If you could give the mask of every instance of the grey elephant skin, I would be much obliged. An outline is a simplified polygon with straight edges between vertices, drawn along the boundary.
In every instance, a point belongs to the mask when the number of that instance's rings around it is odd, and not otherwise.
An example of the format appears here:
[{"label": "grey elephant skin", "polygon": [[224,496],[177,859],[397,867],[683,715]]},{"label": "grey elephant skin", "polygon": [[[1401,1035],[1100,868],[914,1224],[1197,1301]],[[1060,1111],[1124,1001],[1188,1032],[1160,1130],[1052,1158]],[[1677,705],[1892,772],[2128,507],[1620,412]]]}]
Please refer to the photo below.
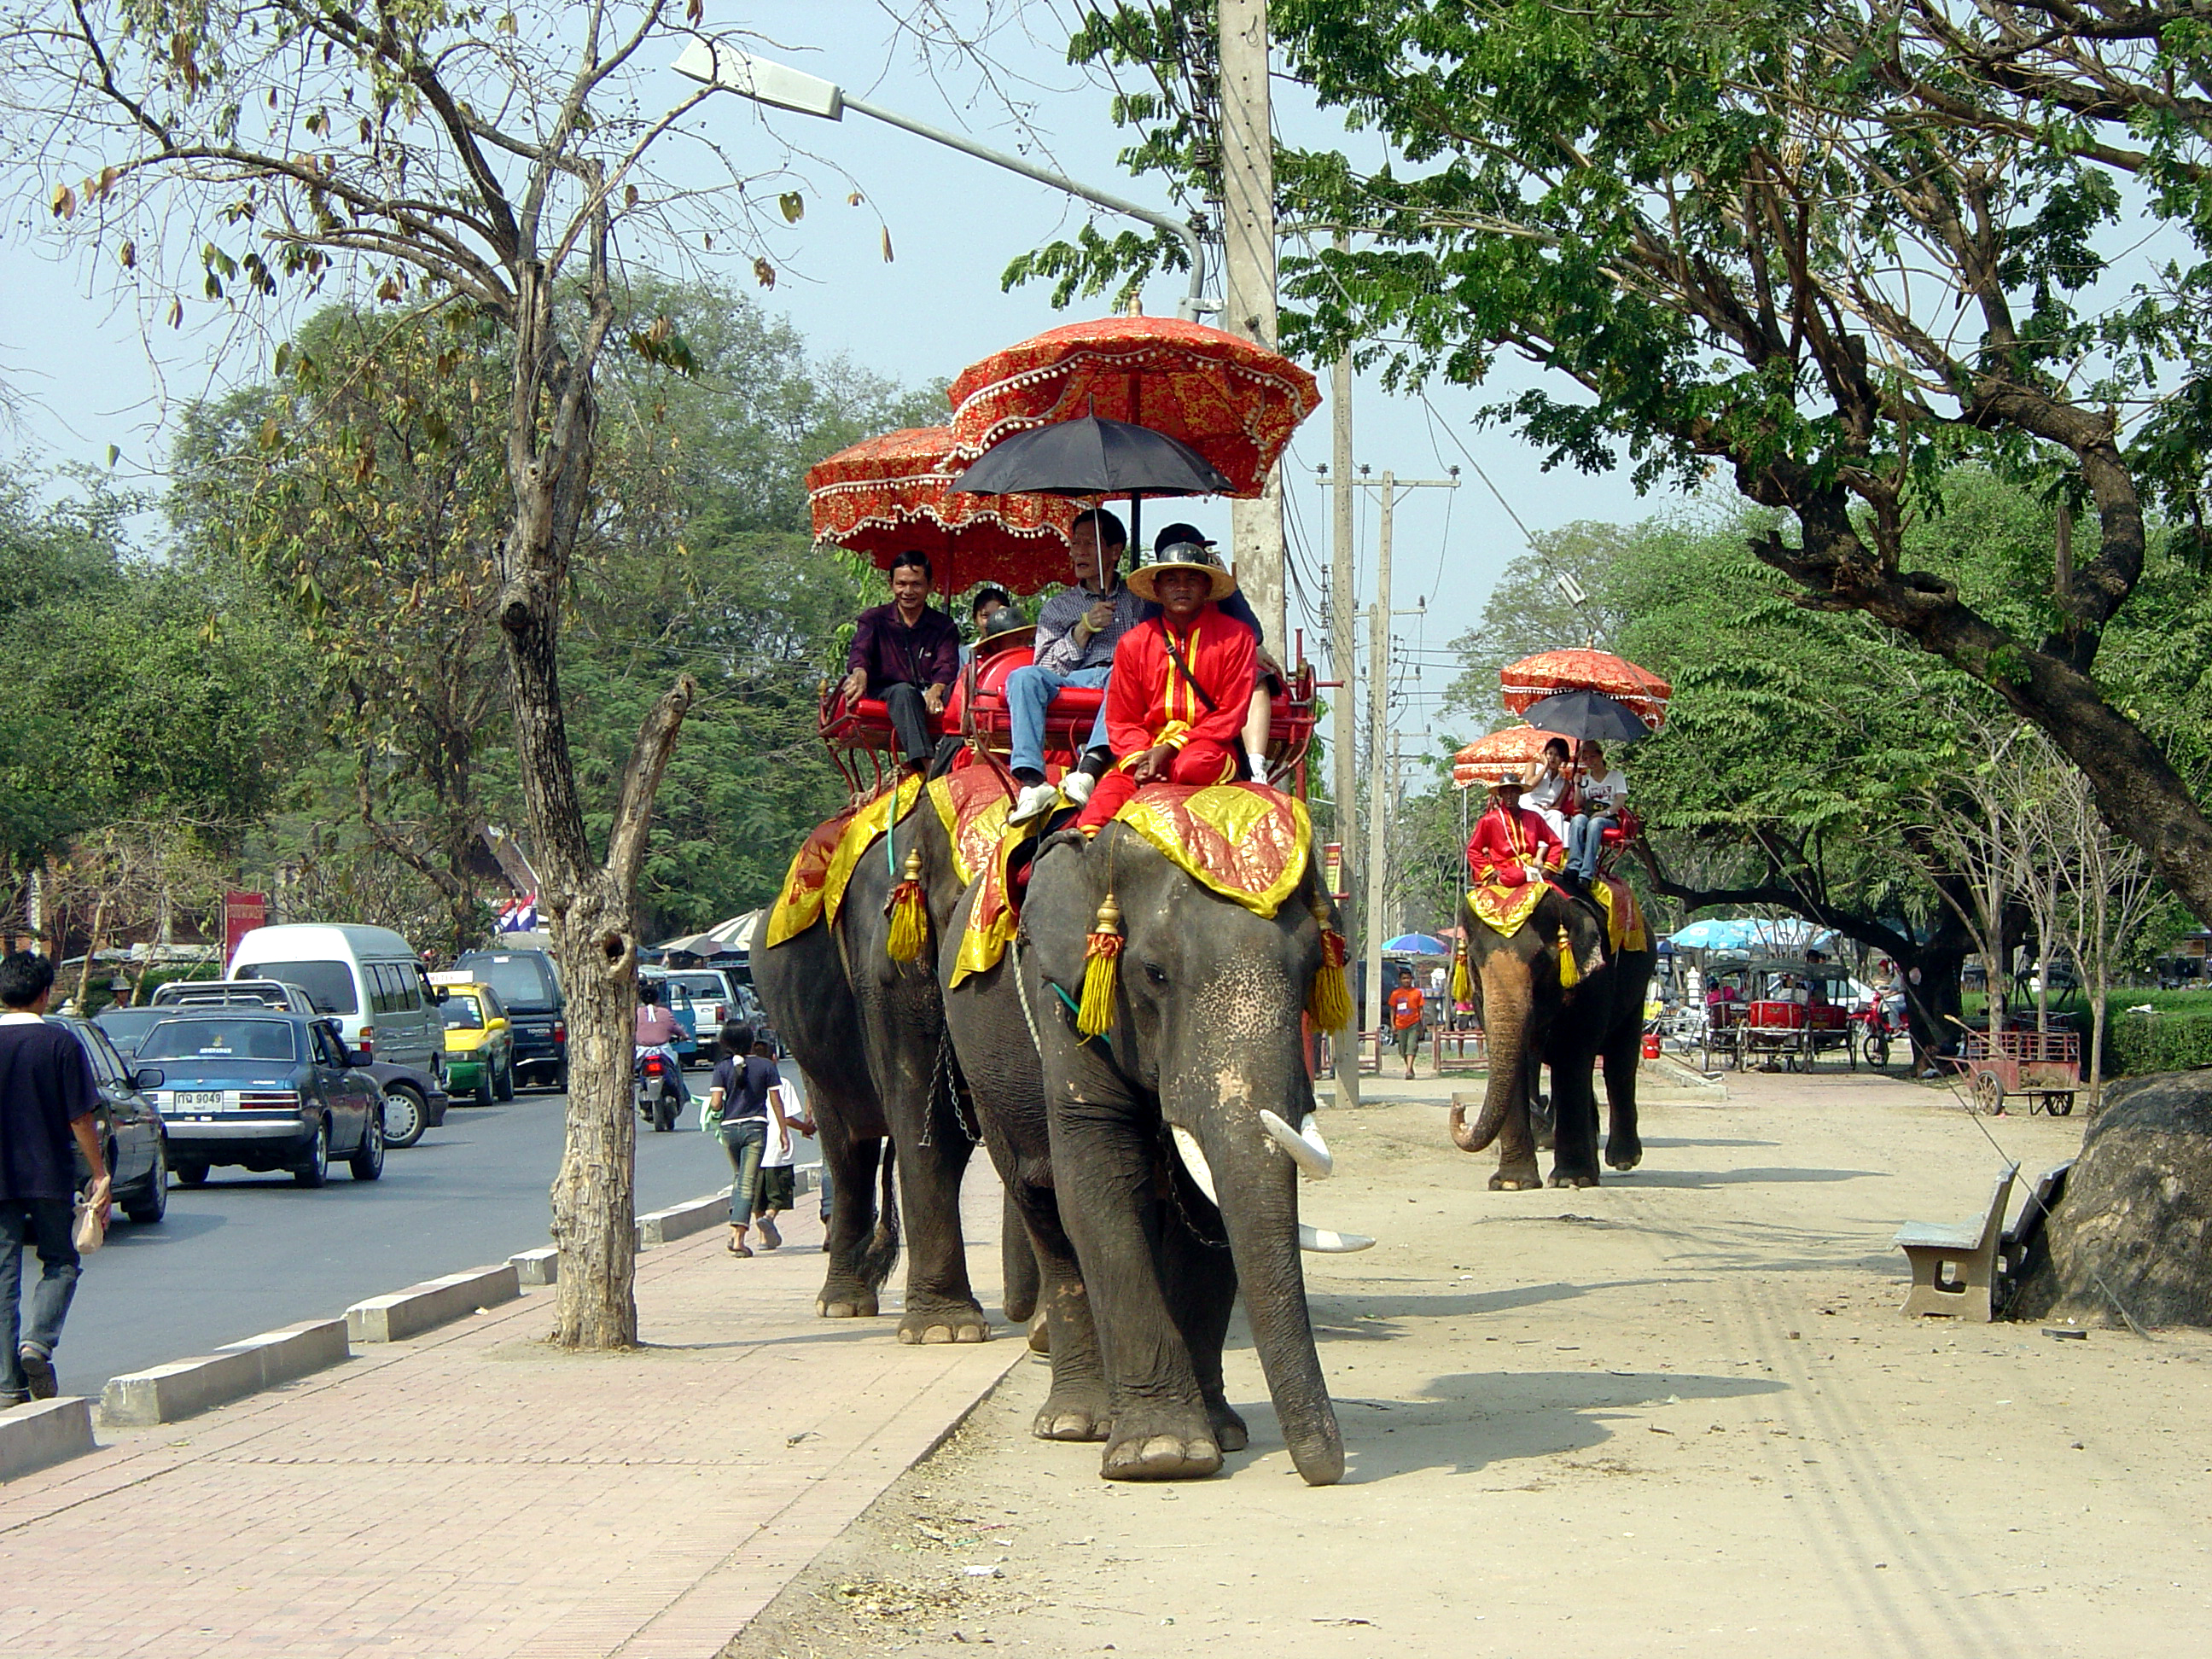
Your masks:
[{"label": "grey elephant skin", "polygon": [[[1054,1394],[1038,1428],[1054,1437],[1104,1437],[1101,1473],[1112,1479],[1178,1479],[1210,1475],[1247,1435],[1223,1394],[1220,1356],[1239,1286],[1278,1419],[1297,1472],[1316,1486],[1340,1479],[1345,1453],[1314,1343],[1299,1251],[1297,1165],[1259,1122],[1262,1109],[1299,1126],[1313,1109],[1300,1020],[1323,949],[1316,908],[1333,916],[1310,867],[1301,887],[1268,919],[1209,892],[1123,826],[1109,825],[1091,844],[1072,834],[1049,837],[1034,866],[1015,948],[994,975],[972,979],[950,998],[950,1018],[994,1151],[1004,1144],[1018,1201],[1038,1250],[1055,1367]],[[1087,1041],[1075,1029],[1088,934],[1110,882],[1125,931],[1109,1031]],[[1172,1146],[1170,1126],[1188,1131],[1203,1153],[1219,1204],[1209,1200]],[[1096,1333],[1095,1358],[1084,1351],[1085,1310]],[[1034,1024],[1036,1073],[1022,1057]]]},{"label": "grey elephant skin", "polygon": [[[974,1147],[944,1027],[942,1000],[930,955],[902,963],[890,956],[888,905],[907,851],[937,817],[925,799],[857,863],[835,921],[825,918],[793,939],[755,953],[754,981],[764,1008],[801,1070],[832,1185],[829,1267],[817,1307],[827,1317],[872,1316],[896,1255],[898,1236],[888,1166],[895,1161],[908,1261],[905,1306],[896,1334],[902,1342],[981,1341],[989,1334],[989,1324],[969,1286],[958,1208],[959,1186]],[[889,1142],[881,1212],[872,1190],[879,1152]],[[957,888],[939,896],[939,918],[949,912]]]},{"label": "grey elephant skin", "polygon": [[[1656,955],[1650,950],[1609,952],[1602,920],[1593,908],[1549,886],[1529,918],[1509,938],[1479,920],[1463,898],[1459,920],[1468,939],[1488,1054],[1488,1077],[1481,1114],[1469,1125],[1455,1106],[1450,1128],[1455,1145],[1471,1153],[1498,1144],[1500,1164],[1488,1184],[1495,1190],[1534,1189],[1542,1184],[1530,1118],[1538,1066],[1551,1067],[1554,1158],[1551,1186],[1580,1188],[1600,1184],[1595,1073],[1602,1064],[1609,1117],[1604,1160],[1618,1171],[1633,1169],[1642,1159],[1635,1100],[1644,1006]],[[1572,957],[1579,981],[1571,988],[1561,987],[1562,953]]]}]

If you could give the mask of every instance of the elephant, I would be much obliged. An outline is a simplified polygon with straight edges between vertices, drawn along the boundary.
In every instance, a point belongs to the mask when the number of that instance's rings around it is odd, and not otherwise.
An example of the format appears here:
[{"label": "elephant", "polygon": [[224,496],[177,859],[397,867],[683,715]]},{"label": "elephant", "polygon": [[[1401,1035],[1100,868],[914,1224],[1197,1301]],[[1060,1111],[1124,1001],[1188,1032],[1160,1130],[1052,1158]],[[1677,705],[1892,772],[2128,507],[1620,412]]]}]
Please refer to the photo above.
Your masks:
[{"label": "elephant", "polygon": [[[1594,1068],[1602,1061],[1609,1115],[1605,1160],[1617,1170],[1633,1170],[1642,1160],[1635,1096],[1645,998],[1656,956],[1650,949],[1612,951],[1598,908],[1548,885],[1533,911],[1511,936],[1501,936],[1462,901],[1460,915],[1479,991],[1488,1052],[1488,1079],[1480,1117],[1470,1127],[1459,1106],[1452,1108],[1450,1131],[1455,1146],[1471,1153],[1499,1143],[1499,1167],[1488,1183],[1492,1190],[1532,1189],[1542,1185],[1530,1123],[1538,1066],[1551,1066],[1554,1159],[1551,1186],[1582,1188],[1600,1184]],[[1572,963],[1573,987],[1562,987],[1562,954]]]},{"label": "elephant", "polygon": [[[925,800],[856,862],[836,919],[823,918],[793,938],[755,952],[754,981],[764,1009],[804,1075],[833,1190],[828,1267],[817,1309],[826,1317],[872,1316],[898,1245],[887,1170],[882,1221],[878,1222],[872,1188],[876,1150],[888,1139],[904,1214],[908,1279],[897,1339],[904,1343],[983,1341],[991,1328],[969,1285],[958,1206],[960,1183],[975,1146],[944,1027],[941,996],[930,960],[894,961],[889,951],[890,900],[916,836],[936,818]],[[957,886],[939,896],[942,913],[949,913]]]},{"label": "elephant", "polygon": [[[948,1017],[989,1139],[1037,1248],[1055,1382],[1036,1431],[1049,1438],[1103,1439],[1102,1474],[1123,1480],[1197,1478],[1212,1474],[1249,1437],[1223,1391],[1221,1355],[1239,1283],[1271,1396],[1295,1467],[1310,1485],[1341,1478],[1344,1449],[1315,1346],[1299,1255],[1298,1171],[1326,1172],[1329,1156],[1315,1131],[1301,1019],[1335,915],[1310,860],[1291,895],[1267,919],[1207,890],[1124,824],[1112,823],[1092,842],[1067,831],[1048,837],[1036,856],[1014,943],[994,971],[973,975],[947,997]],[[1078,1032],[1074,1011],[1085,991],[1087,937],[1110,890],[1123,930],[1108,1030],[1092,1039]]]}]

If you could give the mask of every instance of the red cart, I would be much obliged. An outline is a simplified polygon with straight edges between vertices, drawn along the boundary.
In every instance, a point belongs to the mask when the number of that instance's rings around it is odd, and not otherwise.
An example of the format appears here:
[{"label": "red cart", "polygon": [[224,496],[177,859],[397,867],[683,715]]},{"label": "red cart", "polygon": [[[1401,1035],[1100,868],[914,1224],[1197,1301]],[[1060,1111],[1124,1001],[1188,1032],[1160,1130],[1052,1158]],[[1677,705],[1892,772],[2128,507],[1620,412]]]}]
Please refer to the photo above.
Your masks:
[{"label": "red cart", "polygon": [[2081,1083],[2080,1036],[2073,1031],[2002,1030],[1993,1036],[1985,1030],[1968,1029],[1963,1038],[1960,1055],[1949,1062],[1961,1075],[1970,1077],[1975,1105],[1988,1114],[2002,1114],[2008,1097],[2025,1097],[2030,1115],[2039,1107],[2051,1115],[2070,1115]]}]

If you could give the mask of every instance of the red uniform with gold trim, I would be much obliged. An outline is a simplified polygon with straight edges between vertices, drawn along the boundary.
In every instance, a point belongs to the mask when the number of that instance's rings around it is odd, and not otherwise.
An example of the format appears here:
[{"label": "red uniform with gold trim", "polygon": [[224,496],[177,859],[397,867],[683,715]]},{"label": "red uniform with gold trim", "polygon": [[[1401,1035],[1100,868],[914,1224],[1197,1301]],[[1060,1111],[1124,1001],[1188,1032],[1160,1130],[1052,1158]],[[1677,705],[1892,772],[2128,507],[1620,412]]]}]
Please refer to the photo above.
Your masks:
[{"label": "red uniform with gold trim", "polygon": [[1479,882],[1509,887],[1524,885],[1530,878],[1528,867],[1532,862],[1547,872],[1558,870],[1564,860],[1565,847],[1543,817],[1529,809],[1517,807],[1510,811],[1499,805],[1492,805],[1477,821],[1465,851],[1471,874]]},{"label": "red uniform with gold trim", "polygon": [[1109,822],[1138,787],[1127,769],[1144,751],[1165,743],[1176,751],[1165,781],[1182,784],[1214,784],[1237,776],[1237,749],[1257,676],[1257,642],[1250,629],[1209,602],[1194,615],[1187,632],[1173,631],[1165,615],[1143,622],[1123,635],[1116,645],[1104,706],[1108,738],[1121,763],[1100,781],[1076,822],[1079,828],[1091,831]]}]

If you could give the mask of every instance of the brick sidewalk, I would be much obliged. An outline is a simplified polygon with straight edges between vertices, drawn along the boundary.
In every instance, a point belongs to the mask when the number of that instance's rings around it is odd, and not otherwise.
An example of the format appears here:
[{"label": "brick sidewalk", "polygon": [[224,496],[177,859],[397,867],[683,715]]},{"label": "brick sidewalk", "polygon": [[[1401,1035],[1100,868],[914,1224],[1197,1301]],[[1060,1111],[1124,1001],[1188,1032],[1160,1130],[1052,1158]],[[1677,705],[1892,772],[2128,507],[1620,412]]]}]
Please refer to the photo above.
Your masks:
[{"label": "brick sidewalk", "polygon": [[[104,1432],[95,1455],[0,1486],[0,1653],[75,1658],[268,1652],[303,1659],[376,1653],[452,1659],[511,1655],[710,1659],[779,1589],[960,1418],[1026,1351],[1013,1331],[979,1346],[901,1347],[891,1320],[824,1322],[812,1310],[823,1269],[818,1224],[803,1210],[787,1253],[730,1260],[720,1231],[640,1255],[637,1289],[644,1350],[617,1356],[560,1355],[538,1343],[550,1317],[550,1290],[179,1425]],[[980,1158],[965,1206],[978,1293],[996,1317],[998,1188]]]}]

